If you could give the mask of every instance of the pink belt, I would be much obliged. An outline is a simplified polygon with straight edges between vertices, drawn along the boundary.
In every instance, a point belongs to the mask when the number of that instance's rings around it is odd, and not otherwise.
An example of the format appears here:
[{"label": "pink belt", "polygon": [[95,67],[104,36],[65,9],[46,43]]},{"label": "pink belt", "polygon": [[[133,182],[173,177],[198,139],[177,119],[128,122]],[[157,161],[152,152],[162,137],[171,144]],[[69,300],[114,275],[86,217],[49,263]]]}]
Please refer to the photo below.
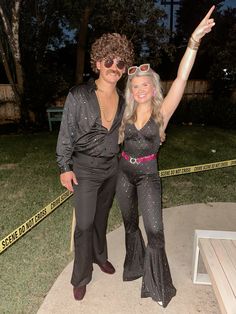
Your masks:
[{"label": "pink belt", "polygon": [[153,160],[157,158],[157,154],[148,155],[148,156],[139,157],[135,158],[130,156],[123,151],[122,151],[121,155],[123,155],[121,156],[132,164],[138,164]]}]

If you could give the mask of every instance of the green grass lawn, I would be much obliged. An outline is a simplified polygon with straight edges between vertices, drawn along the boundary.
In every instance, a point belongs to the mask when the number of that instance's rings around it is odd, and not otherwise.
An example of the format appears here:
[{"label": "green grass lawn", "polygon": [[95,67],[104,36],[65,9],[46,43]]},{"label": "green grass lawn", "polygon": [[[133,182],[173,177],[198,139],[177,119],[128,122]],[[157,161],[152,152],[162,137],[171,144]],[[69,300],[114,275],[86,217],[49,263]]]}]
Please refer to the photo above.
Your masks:
[{"label": "green grass lawn", "polygon": [[[72,211],[72,198],[70,198],[39,224],[1,254],[0,259],[1,274],[0,279],[0,313],[36,313],[46,294],[57,277],[74,256],[69,252]],[[0,137],[1,148],[0,161],[0,240],[65,191],[59,184],[58,170],[55,161],[55,150],[57,134],[53,132],[30,135],[6,135]],[[167,131],[167,139],[160,151],[159,164],[160,170],[214,162],[225,160],[236,159],[236,130],[227,130],[197,126],[171,126]],[[165,178],[162,179],[163,197],[163,207],[170,207],[184,204],[212,202],[236,202],[236,167],[230,167],[210,171]],[[109,231],[115,228],[121,224],[121,216],[115,201],[109,219]]]}]

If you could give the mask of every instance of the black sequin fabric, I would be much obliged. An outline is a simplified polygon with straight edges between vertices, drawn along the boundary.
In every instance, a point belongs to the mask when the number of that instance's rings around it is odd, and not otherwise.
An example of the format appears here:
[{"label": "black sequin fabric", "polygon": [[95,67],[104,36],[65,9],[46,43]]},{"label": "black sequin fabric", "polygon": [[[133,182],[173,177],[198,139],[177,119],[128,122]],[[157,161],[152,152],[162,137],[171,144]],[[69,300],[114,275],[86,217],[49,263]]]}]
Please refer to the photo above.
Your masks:
[{"label": "black sequin fabric", "polygon": [[[161,203],[161,187],[159,175],[158,176],[157,160],[153,160],[137,164],[133,164],[121,157],[118,176],[116,197],[121,210],[125,228],[126,242],[126,255],[124,264],[123,281],[133,280],[142,277],[141,298],[150,297],[157,302],[161,302],[165,308],[176,293],[176,289],[173,285],[165,249],[165,244],[162,212]],[[138,130],[134,124],[127,124],[125,131],[125,137],[123,150],[130,156],[136,158],[158,153],[160,142],[158,127],[152,117],[142,129]],[[144,241],[139,226],[139,211],[141,212],[147,237],[147,246],[145,247]]]}]

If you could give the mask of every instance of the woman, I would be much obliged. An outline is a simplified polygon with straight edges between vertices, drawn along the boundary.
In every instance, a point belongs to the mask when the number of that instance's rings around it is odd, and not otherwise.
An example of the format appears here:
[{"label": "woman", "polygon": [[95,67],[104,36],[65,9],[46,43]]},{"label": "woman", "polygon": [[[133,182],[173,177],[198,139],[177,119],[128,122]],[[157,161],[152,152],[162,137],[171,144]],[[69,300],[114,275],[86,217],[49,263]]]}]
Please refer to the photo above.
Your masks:
[{"label": "woman", "polygon": [[[149,64],[130,67],[128,71],[128,79],[126,89],[126,106],[120,131],[120,143],[123,143],[123,148],[117,185],[117,200],[123,216],[126,236],[126,255],[124,265],[123,280],[127,281],[136,279],[142,276],[141,297],[150,297],[165,308],[176,293],[175,287],[173,286],[165,249],[161,203],[161,193],[160,180],[157,170],[157,154],[160,144],[165,138],[165,130],[169,120],[181,100],[188,77],[194,63],[201,38],[210,31],[215,24],[210,16],[215,7],[213,6],[192,34],[185,53],[180,63],[177,76],[172,85],[166,97],[163,99],[158,75],[151,69]],[[138,208],[141,212],[147,237],[147,245],[146,249],[138,224]]]}]

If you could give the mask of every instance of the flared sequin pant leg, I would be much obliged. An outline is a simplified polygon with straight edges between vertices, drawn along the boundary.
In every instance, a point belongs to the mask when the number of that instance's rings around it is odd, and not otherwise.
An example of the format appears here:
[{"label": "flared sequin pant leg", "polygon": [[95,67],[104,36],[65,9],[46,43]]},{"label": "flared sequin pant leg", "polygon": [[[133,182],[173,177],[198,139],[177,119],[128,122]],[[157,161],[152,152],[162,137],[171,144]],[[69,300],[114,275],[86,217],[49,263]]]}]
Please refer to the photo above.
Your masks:
[{"label": "flared sequin pant leg", "polygon": [[[127,250],[125,263],[124,274],[127,274],[127,269],[131,269],[135,275],[135,267],[140,268],[139,258],[143,256],[142,236],[137,225],[138,221],[137,217],[138,213],[137,202],[143,218],[144,226],[147,236],[147,246],[145,252],[145,257],[143,263],[143,276],[141,293],[141,297],[150,297],[157,302],[161,301],[165,308],[175,294],[177,290],[173,286],[165,249],[161,203],[161,193],[160,180],[157,174],[141,175],[135,177],[130,177],[121,171],[118,178],[117,189],[117,200],[122,212],[126,233],[126,250]],[[131,238],[129,231],[132,230],[137,234]]]},{"label": "flared sequin pant leg", "polygon": [[176,290],[172,283],[172,280],[165,250],[165,244],[162,212],[161,203],[161,189],[160,178],[155,174],[152,175],[148,175],[141,177],[137,184],[137,191],[139,203],[139,208],[142,214],[145,229],[147,236],[147,245],[145,254],[143,279],[142,282],[141,297],[150,297],[157,302],[161,301],[165,308],[176,293]]},{"label": "flared sequin pant leg", "polygon": [[139,228],[139,223],[138,206],[137,191],[135,185],[130,182],[126,174],[122,172],[119,172],[118,180],[117,182],[116,197],[118,205],[121,210],[122,215],[125,228],[125,236],[126,254],[124,263],[123,280],[128,281],[136,279],[143,275],[143,271],[145,252],[145,246],[143,238],[141,232]]}]

